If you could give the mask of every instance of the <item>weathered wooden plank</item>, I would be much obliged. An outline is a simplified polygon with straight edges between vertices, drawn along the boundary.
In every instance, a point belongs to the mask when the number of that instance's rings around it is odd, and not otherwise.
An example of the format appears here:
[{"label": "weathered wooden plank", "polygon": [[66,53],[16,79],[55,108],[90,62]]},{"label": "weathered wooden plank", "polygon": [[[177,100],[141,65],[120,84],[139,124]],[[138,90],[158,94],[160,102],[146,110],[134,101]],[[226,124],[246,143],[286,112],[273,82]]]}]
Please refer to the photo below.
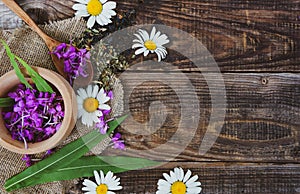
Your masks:
[{"label": "weathered wooden plank", "polygon": [[[225,83],[226,93],[226,104],[219,104],[217,100],[212,111],[212,99],[211,91],[222,89],[221,85],[215,85],[209,89],[207,83],[219,83],[222,78],[214,76],[205,80],[203,75],[199,73],[190,73],[184,74],[188,79],[184,78],[183,74],[175,73],[147,73],[140,71],[128,73],[121,76],[125,94],[125,105],[134,118],[129,120],[123,126],[122,133],[128,146],[126,154],[147,157],[164,160],[174,159],[178,161],[182,160],[189,161],[209,161],[213,160],[228,161],[284,162],[300,162],[299,132],[300,128],[299,118],[300,114],[300,74],[240,74],[230,73],[222,74]],[[199,148],[204,142],[204,136],[209,131],[216,140],[210,150],[205,155],[199,154]],[[212,118],[212,112],[222,113],[226,105],[225,121],[220,134],[215,130],[223,124],[221,115],[216,114]],[[190,86],[187,82],[191,82],[196,91],[197,101],[192,97],[193,91],[186,87]],[[179,131],[179,122],[183,123],[188,122],[184,130]],[[183,113],[181,108],[185,106],[190,108],[188,113]],[[145,78],[152,77],[153,81],[144,82]],[[169,146],[158,149],[161,145],[165,145],[169,141]],[[161,78],[167,76],[169,80],[164,82]],[[186,106],[182,102],[187,101],[191,103]],[[175,94],[177,90],[185,92]],[[115,151],[108,150],[108,154]],[[199,104],[200,110],[196,110]],[[192,116],[195,120],[189,120]],[[201,119],[196,120],[197,116]],[[193,128],[195,124],[197,129]],[[176,88],[171,83],[175,84]]]},{"label": "weathered wooden plank", "polygon": [[123,188],[120,193],[143,194],[156,192],[158,180],[163,178],[162,174],[167,173],[175,167],[182,166],[185,170],[190,169],[194,175],[198,175],[199,179],[202,184],[203,194],[232,193],[269,193],[276,194],[278,193],[295,194],[300,192],[300,169],[299,165],[283,165],[261,164],[262,165],[239,163],[234,164],[232,163],[185,163],[177,162],[175,163],[170,163],[164,166],[153,169],[119,174]]},{"label": "weathered wooden plank", "polygon": [[[288,71],[299,70],[299,38],[300,31],[298,17],[300,8],[300,4],[298,0],[273,1],[225,1],[220,0],[204,1],[159,0],[161,1],[147,0],[137,8],[137,15],[138,23],[157,23],[169,25],[184,30],[199,39],[208,49],[213,55],[223,71]],[[177,59],[178,65],[184,68],[188,68],[186,61]]]},{"label": "weathered wooden plank", "polygon": [[[278,72],[283,71],[287,72],[300,70],[299,62],[300,54],[299,46],[300,38],[300,27],[298,14],[300,10],[300,4],[298,0],[271,1],[244,1],[240,0],[234,1],[221,0],[205,1],[158,0],[137,1],[139,0],[132,1],[118,0],[118,11],[126,11],[135,9],[137,16],[137,24],[150,23],[154,23],[163,24],[178,28],[191,34],[204,44],[212,54],[223,72],[234,71],[267,71]],[[17,0],[20,4],[34,19],[40,23],[46,22],[50,20],[57,20],[69,17],[73,17],[74,11],[70,8],[74,4],[74,0],[68,1],[53,1]],[[171,51],[167,60],[176,64],[181,69],[185,69],[189,70],[194,65],[183,57]]]}]

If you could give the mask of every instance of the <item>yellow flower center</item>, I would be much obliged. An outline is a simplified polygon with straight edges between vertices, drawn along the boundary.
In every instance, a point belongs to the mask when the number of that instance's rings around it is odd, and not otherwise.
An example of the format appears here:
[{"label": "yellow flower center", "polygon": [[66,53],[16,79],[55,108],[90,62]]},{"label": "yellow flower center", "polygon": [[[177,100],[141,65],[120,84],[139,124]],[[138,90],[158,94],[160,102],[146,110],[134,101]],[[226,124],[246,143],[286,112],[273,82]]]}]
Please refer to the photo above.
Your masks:
[{"label": "yellow flower center", "polygon": [[87,11],[90,15],[95,16],[99,15],[102,11],[103,10],[103,6],[102,3],[98,0],[90,0],[87,5]]},{"label": "yellow flower center", "polygon": [[186,192],[186,185],[181,181],[176,181],[178,182],[174,182],[171,187],[171,190],[172,194],[185,194]]},{"label": "yellow flower center", "polygon": [[108,188],[106,184],[99,184],[101,185],[97,186],[96,191],[97,194],[106,194],[108,190]]},{"label": "yellow flower center", "polygon": [[147,40],[146,42],[145,40],[144,46],[149,50],[155,50],[157,47],[155,43],[151,40]]},{"label": "yellow flower center", "polygon": [[83,107],[86,111],[90,113],[96,111],[99,105],[99,103],[97,99],[93,98],[88,98],[86,99],[85,99],[83,103]]}]

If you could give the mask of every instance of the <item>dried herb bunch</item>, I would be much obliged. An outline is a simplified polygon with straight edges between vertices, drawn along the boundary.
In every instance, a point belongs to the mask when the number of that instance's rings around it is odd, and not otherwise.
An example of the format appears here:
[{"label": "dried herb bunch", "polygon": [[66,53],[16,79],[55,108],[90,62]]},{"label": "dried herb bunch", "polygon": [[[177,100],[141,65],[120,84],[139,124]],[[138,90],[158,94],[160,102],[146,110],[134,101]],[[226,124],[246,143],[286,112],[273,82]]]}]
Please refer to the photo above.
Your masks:
[{"label": "dried herb bunch", "polygon": [[92,45],[94,45],[102,39],[110,34],[114,32],[122,29],[136,24],[135,19],[136,15],[135,14],[135,10],[133,10],[126,12],[122,13],[118,13],[116,17],[114,17],[112,23],[104,27],[97,24],[94,25],[93,29],[86,29],[86,30],[81,38],[76,39],[73,43],[77,48],[85,48],[89,50],[90,50]]},{"label": "dried herb bunch", "polygon": [[117,72],[122,71],[129,67],[129,62],[127,62],[135,56],[133,52],[120,53],[116,52],[117,48],[103,42],[102,39],[112,33],[135,24],[135,11],[133,10],[128,12],[117,15],[114,19],[112,23],[105,27],[96,24],[93,29],[87,29],[82,37],[74,40],[73,45],[79,48],[85,48],[90,50],[91,62],[95,69],[98,76],[97,80],[101,87],[103,87],[106,91],[111,90],[114,83],[115,76]]}]

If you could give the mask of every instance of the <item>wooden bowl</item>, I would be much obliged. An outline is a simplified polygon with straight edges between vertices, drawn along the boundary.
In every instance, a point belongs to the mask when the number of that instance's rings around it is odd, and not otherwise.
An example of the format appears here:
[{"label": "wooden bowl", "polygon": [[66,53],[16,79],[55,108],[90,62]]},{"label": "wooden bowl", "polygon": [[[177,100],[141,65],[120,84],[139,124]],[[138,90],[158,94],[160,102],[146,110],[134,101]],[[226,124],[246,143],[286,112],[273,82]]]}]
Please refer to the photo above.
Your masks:
[{"label": "wooden bowl", "polygon": [[[50,70],[38,67],[33,67],[43,78],[56,87],[63,99],[64,107],[64,112],[65,114],[60,129],[51,137],[43,141],[35,143],[28,143],[26,150],[24,144],[24,143],[20,141],[12,139],[11,135],[5,126],[2,114],[2,108],[0,108],[0,145],[9,150],[16,153],[25,154],[33,154],[43,152],[52,148],[56,146],[64,140],[66,139],[73,129],[75,125],[77,118],[77,105],[76,96],[73,89],[67,81],[60,75]],[[14,70],[13,70],[0,77],[0,97],[6,97],[9,92],[20,83],[19,79],[16,75]],[[23,73],[26,70],[22,69]]]}]

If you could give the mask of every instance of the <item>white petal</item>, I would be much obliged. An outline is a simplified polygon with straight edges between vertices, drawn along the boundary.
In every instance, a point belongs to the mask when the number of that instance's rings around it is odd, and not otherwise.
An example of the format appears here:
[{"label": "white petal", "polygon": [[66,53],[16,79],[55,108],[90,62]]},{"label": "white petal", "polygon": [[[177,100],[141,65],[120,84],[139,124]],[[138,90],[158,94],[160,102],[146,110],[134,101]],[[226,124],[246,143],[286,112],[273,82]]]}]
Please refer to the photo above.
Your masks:
[{"label": "white petal", "polygon": [[84,101],[82,97],[78,95],[77,94],[76,101],[77,99],[77,104],[82,105]]},{"label": "white petal", "polygon": [[150,40],[153,40],[153,38],[156,32],[156,28],[154,27],[153,26],[150,36]]},{"label": "white petal", "polygon": [[198,175],[196,175],[194,176],[187,181],[186,184],[188,186],[188,188],[190,184],[194,182],[198,179]]},{"label": "white petal", "polygon": [[172,171],[170,171],[171,183],[172,184],[177,181],[178,181],[174,172]]},{"label": "white petal", "polygon": [[83,183],[83,185],[84,185],[90,188],[96,188],[97,186],[97,184],[92,181],[91,181],[87,179],[85,179]]},{"label": "white petal", "polygon": [[111,2],[108,2],[103,5],[103,9],[115,9],[116,7],[116,2],[115,2],[109,1]]},{"label": "white petal", "polygon": [[99,175],[97,171],[95,170],[94,169],[94,173],[95,179],[97,184],[100,185],[101,184]]},{"label": "white petal", "polygon": [[102,13],[101,15],[97,16],[96,19],[97,23],[98,23],[103,26],[108,24],[110,20],[106,18]]},{"label": "white petal", "polygon": [[86,91],[82,88],[79,88],[77,91],[78,94],[84,99],[88,98]]},{"label": "white petal", "polygon": [[144,53],[145,58],[149,53],[149,50],[146,50]]},{"label": "white petal", "polygon": [[86,10],[86,8],[87,10],[86,5],[80,4],[74,4],[72,7],[72,9],[77,10]]},{"label": "white petal", "polygon": [[171,183],[171,178],[167,173],[163,173],[164,178],[171,184],[172,182]]},{"label": "white petal", "polygon": [[167,187],[165,186],[158,186],[158,190],[164,193],[165,194],[165,193],[169,193],[170,191],[171,185]]},{"label": "white petal", "polygon": [[86,17],[91,15],[85,10],[78,10],[75,14],[76,17]]},{"label": "white petal", "polygon": [[132,45],[132,49],[139,48],[139,47],[143,47],[143,45],[139,43],[136,43]]},{"label": "white petal", "polygon": [[78,108],[78,113],[77,118],[80,119],[78,118],[82,117],[82,115],[83,115],[85,111],[81,108],[79,110]]},{"label": "white petal", "polygon": [[111,99],[109,97],[104,94],[99,93],[97,96],[97,100],[98,100],[100,104],[103,104],[109,101]]},{"label": "white petal", "polygon": [[184,177],[183,181],[184,183],[189,179],[191,175],[191,171],[189,170],[188,170]]},{"label": "white petal", "polygon": [[160,179],[157,184],[158,184],[158,186],[170,187],[171,185],[168,181],[161,179]]},{"label": "white petal", "polygon": [[98,117],[101,117],[103,115],[102,111],[97,110],[93,113]]},{"label": "white petal", "polygon": [[[160,50],[156,49],[158,50],[155,50],[155,52],[158,56],[160,58],[164,59],[165,58],[165,54]],[[160,61],[160,60],[159,59],[159,61]]]},{"label": "white petal", "polygon": [[139,40],[135,39],[132,41],[137,42],[138,42],[142,44],[144,44],[144,42],[142,38],[139,34],[134,34],[134,37],[135,35],[138,39]]},{"label": "white petal", "polygon": [[190,183],[189,184],[188,186],[192,188],[193,187],[201,186],[201,183],[198,181]]},{"label": "white petal", "polygon": [[88,97],[92,97],[92,88],[93,90],[92,85],[88,85],[87,89],[87,93]]},{"label": "white petal", "polygon": [[168,37],[164,34],[162,35],[161,36],[157,38],[156,42],[160,45],[165,45],[163,44],[169,43]]},{"label": "white petal", "polygon": [[101,17],[100,16],[100,15],[96,17],[96,22],[102,26],[106,25],[104,21],[102,21]]},{"label": "white petal", "polygon": [[165,47],[161,46],[158,46],[158,48],[156,50],[162,51],[161,52],[165,57],[167,55],[167,51]]},{"label": "white petal", "polygon": [[107,191],[107,194],[115,194],[115,192],[109,191]]},{"label": "white petal", "polygon": [[92,118],[90,117],[90,113],[86,113],[82,115],[82,123],[88,126],[88,127],[92,126],[93,122]]},{"label": "white petal", "polygon": [[195,194],[199,194],[201,192],[202,188],[200,187],[195,187],[191,188],[187,188],[187,193]]},{"label": "white petal", "polygon": [[93,189],[88,187],[84,187],[83,186],[82,191],[92,191]]},{"label": "white petal", "polygon": [[104,183],[105,179],[103,171],[100,171],[100,175],[101,183]]},{"label": "white petal", "polygon": [[96,188],[95,191],[84,192],[86,193],[84,194],[98,194],[96,192]]},{"label": "white petal", "polygon": [[87,114],[88,116],[87,112],[84,112],[82,115],[82,119],[81,120],[84,125],[87,125],[87,120],[88,118]]},{"label": "white petal", "polygon": [[91,97],[96,98],[97,95],[99,90],[99,86],[97,85],[95,85],[93,89],[93,92]]},{"label": "white petal", "polygon": [[158,31],[157,32],[154,36],[152,40],[155,42],[157,42],[157,40],[161,33],[162,32]]},{"label": "white petal", "polygon": [[158,194],[171,194],[170,191],[168,192],[164,190],[159,190],[155,193]]},{"label": "white petal", "polygon": [[111,108],[109,105],[105,104],[100,104],[99,107],[99,109],[104,110],[110,110]]},{"label": "white petal", "polygon": [[138,55],[146,51],[147,50],[144,46],[143,48],[141,48],[135,51],[135,55]]},{"label": "white petal", "polygon": [[148,31],[142,30],[140,28],[139,32],[144,41],[150,40],[149,39],[149,34],[146,32]]},{"label": "white petal", "polygon": [[79,3],[86,4],[88,3],[88,0],[74,0]]},{"label": "white petal", "polygon": [[179,168],[179,171],[178,180],[182,181],[184,177],[184,172],[182,168]]},{"label": "white petal", "polygon": [[102,12],[106,17],[109,16],[108,18],[112,18],[111,17],[116,15],[116,12],[113,10],[103,10]]},{"label": "white petal", "polygon": [[109,173],[108,171],[105,177],[105,181],[107,181],[103,183],[108,184],[109,184],[109,183],[113,176],[113,174],[110,170]]},{"label": "white petal", "polygon": [[89,20],[88,18],[87,26],[88,28],[92,28],[94,26],[95,22],[95,16],[90,16]]},{"label": "white petal", "polygon": [[120,190],[124,187],[120,186],[113,186],[115,187],[110,187],[110,190]]},{"label": "white petal", "polygon": [[156,51],[156,53],[158,57],[158,62],[162,61],[161,60],[161,54],[160,53]]},{"label": "white petal", "polygon": [[95,113],[90,113],[91,120],[93,121],[92,123],[92,125],[94,121],[96,123],[99,122],[99,119]]}]

